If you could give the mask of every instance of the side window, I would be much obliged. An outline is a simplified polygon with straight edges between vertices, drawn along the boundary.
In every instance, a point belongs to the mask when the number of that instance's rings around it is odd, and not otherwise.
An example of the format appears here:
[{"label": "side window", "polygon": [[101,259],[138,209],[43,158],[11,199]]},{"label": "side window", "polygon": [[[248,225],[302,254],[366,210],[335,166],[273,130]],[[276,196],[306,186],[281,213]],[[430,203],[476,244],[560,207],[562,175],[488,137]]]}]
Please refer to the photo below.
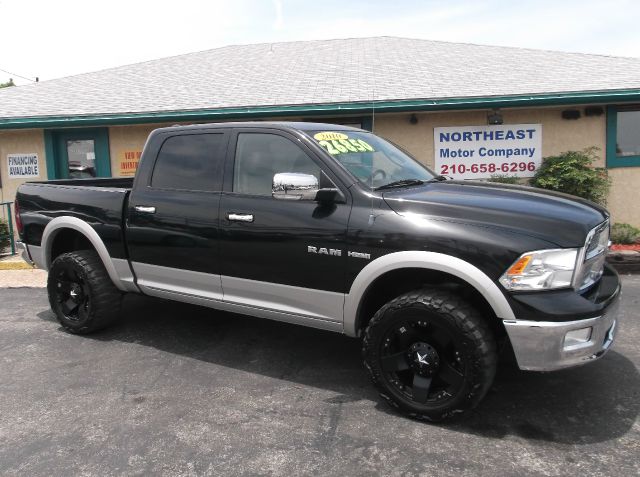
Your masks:
[{"label": "side window", "polygon": [[157,157],[152,176],[151,187],[158,188],[204,191],[215,191],[221,189],[221,181],[220,166],[224,159],[225,136],[221,133],[207,134],[181,135],[169,137],[162,145]]},{"label": "side window", "polygon": [[257,195],[266,195],[271,196],[273,176],[278,173],[300,173],[314,175],[320,182],[320,169],[306,153],[297,145],[288,139],[278,135],[261,133],[240,133],[238,137],[235,158],[233,188],[235,192]]},{"label": "side window", "polygon": [[640,156],[640,110],[636,109],[637,110],[619,111],[617,113],[616,155],[624,157],[633,156]]},{"label": "side window", "polygon": [[620,167],[636,167],[640,166],[640,105],[632,105],[628,106],[607,106],[607,167],[611,168]]}]

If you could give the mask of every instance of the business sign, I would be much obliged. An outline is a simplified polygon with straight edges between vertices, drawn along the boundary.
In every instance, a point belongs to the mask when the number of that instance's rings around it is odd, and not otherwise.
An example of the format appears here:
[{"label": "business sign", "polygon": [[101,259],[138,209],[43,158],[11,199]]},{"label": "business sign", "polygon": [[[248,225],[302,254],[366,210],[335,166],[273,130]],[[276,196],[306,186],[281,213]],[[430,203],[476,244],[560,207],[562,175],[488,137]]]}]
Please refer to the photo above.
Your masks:
[{"label": "business sign", "polygon": [[541,163],[542,157],[541,150],[542,124],[513,124],[506,125],[446,127],[434,128],[435,167],[438,174],[459,179],[475,179],[488,178],[494,175],[504,175],[524,177],[532,177]]},{"label": "business sign", "polygon": [[119,166],[119,175],[124,177],[131,176],[129,177],[135,176],[139,162],[141,157],[142,151],[124,151],[119,154],[119,158],[118,162]]},{"label": "business sign", "polygon": [[38,153],[30,153],[28,154],[8,154],[7,158],[8,174],[9,178],[21,178],[38,177],[40,174]]}]

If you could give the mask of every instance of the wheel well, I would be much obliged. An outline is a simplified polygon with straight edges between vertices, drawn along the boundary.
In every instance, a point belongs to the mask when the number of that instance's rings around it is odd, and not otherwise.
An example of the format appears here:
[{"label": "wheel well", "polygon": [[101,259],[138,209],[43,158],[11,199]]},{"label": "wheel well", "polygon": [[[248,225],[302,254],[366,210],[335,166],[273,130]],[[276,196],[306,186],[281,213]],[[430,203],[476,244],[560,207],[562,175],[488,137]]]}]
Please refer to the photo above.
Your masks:
[{"label": "wheel well", "polygon": [[479,311],[498,339],[506,334],[501,322],[497,318],[491,306],[480,292],[468,283],[458,277],[441,271],[417,268],[409,268],[390,271],[379,277],[367,288],[359,307],[356,320],[356,330],[360,335],[374,314],[386,303],[401,294],[427,286],[442,288],[447,288],[461,295],[475,308]]},{"label": "wheel well", "polygon": [[53,241],[50,250],[50,264],[61,254],[80,250],[95,250],[95,248],[88,238],[83,234],[75,229],[66,228],[57,232],[53,238]]}]

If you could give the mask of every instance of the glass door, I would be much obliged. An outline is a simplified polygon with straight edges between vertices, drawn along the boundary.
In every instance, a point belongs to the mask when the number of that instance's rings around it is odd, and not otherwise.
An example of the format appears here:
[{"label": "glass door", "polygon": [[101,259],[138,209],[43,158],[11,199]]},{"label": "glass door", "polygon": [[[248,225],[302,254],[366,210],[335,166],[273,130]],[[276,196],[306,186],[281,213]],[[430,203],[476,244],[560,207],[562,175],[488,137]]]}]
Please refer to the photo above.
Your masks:
[{"label": "glass door", "polygon": [[67,157],[67,177],[74,179],[87,178],[96,177],[95,152],[95,141],[92,139],[74,139],[66,141]]},{"label": "glass door", "polygon": [[50,179],[79,179],[101,177],[111,177],[108,133],[106,128],[93,128],[91,129],[73,129],[54,131],[52,135],[54,146],[54,169],[47,172]]}]

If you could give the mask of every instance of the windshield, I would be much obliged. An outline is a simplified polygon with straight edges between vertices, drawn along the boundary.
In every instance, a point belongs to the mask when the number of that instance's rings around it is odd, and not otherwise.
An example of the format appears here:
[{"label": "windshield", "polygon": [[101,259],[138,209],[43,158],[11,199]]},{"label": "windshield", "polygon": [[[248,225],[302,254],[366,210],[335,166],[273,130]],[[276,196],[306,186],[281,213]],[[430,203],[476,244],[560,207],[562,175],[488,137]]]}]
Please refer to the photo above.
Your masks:
[{"label": "windshield", "polygon": [[410,185],[434,179],[435,175],[421,164],[394,145],[371,133],[347,130],[343,131],[312,131],[308,134],[363,184],[372,189],[383,188],[392,184],[401,186]]}]

